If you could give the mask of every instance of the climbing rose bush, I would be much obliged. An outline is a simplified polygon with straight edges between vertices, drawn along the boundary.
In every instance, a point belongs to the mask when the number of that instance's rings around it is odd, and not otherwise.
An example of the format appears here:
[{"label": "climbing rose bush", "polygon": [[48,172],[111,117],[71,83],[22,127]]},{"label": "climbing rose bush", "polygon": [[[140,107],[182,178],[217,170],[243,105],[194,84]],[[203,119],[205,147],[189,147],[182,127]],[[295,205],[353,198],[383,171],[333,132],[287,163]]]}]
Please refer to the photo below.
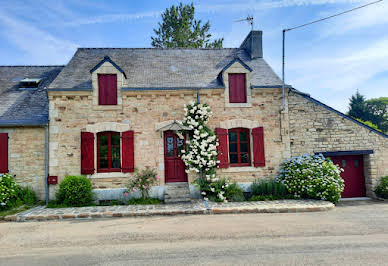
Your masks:
[{"label": "climbing rose bush", "polygon": [[[217,148],[218,144],[217,137],[211,129],[206,126],[212,114],[210,107],[207,104],[193,103],[184,106],[185,116],[183,120],[183,124],[191,129],[188,133],[190,138],[187,140],[185,149],[181,150],[181,157],[187,167],[186,172],[193,171],[198,173],[202,170],[205,173],[213,172],[212,169],[215,168],[218,162],[217,157]],[[178,134],[179,138],[183,138],[183,134]]]},{"label": "climbing rose bush", "polygon": [[326,159],[323,155],[309,155],[307,154],[302,156],[287,160],[283,163],[283,167],[277,179],[285,185],[290,193],[296,197],[326,200],[337,203],[344,188],[344,182],[340,175],[342,169],[333,163],[330,159]]}]

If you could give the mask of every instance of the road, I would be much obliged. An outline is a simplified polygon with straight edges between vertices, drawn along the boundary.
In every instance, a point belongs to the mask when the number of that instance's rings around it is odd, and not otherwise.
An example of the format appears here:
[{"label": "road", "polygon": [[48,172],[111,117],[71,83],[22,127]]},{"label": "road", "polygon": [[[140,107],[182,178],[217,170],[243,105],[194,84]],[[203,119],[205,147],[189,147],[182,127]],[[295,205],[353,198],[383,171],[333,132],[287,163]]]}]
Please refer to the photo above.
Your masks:
[{"label": "road", "polygon": [[155,265],[313,265],[388,265],[388,202],[350,202],[341,204],[336,209],[327,212],[303,213],[216,215],[157,217],[106,219],[83,221],[78,220],[66,221],[11,223],[0,223],[0,265]]}]

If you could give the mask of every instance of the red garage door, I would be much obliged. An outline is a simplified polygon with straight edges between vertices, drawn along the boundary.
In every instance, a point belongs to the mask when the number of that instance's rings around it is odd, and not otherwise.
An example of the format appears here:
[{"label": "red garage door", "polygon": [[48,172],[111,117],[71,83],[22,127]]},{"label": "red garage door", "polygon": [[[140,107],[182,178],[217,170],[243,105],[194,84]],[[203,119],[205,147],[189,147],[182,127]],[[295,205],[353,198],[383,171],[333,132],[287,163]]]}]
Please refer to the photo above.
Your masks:
[{"label": "red garage door", "polygon": [[344,190],[342,194],[342,198],[361,197],[365,197],[365,183],[363,163],[363,155],[346,155],[342,156],[330,156],[333,162],[345,170],[341,174],[341,176],[344,180],[345,186]]}]

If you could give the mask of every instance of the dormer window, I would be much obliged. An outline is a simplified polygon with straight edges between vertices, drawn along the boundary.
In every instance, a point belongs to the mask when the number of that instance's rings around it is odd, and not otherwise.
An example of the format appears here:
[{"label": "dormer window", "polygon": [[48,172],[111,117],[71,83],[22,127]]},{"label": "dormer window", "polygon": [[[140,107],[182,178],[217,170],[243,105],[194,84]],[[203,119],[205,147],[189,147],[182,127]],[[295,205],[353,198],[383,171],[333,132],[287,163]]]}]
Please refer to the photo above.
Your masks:
[{"label": "dormer window", "polygon": [[117,75],[115,74],[98,74],[98,93],[99,91],[98,97],[99,105],[117,105]]},{"label": "dormer window", "polygon": [[229,87],[229,102],[232,103],[247,103],[246,86],[246,74],[244,73],[230,73],[229,75],[228,73]]},{"label": "dormer window", "polygon": [[34,89],[38,88],[39,84],[41,83],[42,79],[38,78],[27,78],[20,80],[19,88],[22,89]]}]

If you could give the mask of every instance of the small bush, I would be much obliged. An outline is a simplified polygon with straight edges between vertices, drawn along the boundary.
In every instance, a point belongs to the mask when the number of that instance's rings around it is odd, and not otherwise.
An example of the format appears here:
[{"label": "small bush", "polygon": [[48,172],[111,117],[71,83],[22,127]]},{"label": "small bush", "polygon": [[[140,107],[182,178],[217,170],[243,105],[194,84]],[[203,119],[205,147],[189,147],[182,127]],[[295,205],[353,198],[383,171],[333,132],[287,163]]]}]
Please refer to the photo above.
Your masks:
[{"label": "small bush", "polygon": [[19,192],[19,197],[24,204],[27,205],[31,206],[36,204],[38,201],[36,194],[30,187],[23,187],[25,188],[21,188]]},{"label": "small bush", "polygon": [[380,183],[375,190],[376,195],[381,198],[388,199],[388,176],[384,176],[386,177],[382,177]]},{"label": "small bush", "polygon": [[64,180],[60,183],[58,192],[57,193],[57,203],[61,205],[70,206],[86,206],[91,204],[93,200],[92,186],[89,179],[84,176],[66,176]]},{"label": "small bush", "polygon": [[208,200],[217,202],[232,201],[241,201],[245,200],[242,189],[235,183],[231,183],[228,179],[224,178],[215,178],[215,181],[209,183],[209,182],[201,178],[197,178],[193,183],[198,187],[205,199],[210,199]]},{"label": "small bush", "polygon": [[286,186],[282,183],[274,179],[260,179],[254,181],[251,186],[251,195],[254,196],[265,196],[267,195],[280,196],[280,197],[288,195],[289,193]]},{"label": "small bush", "polygon": [[335,165],[333,163],[330,159],[325,159],[323,155],[305,155],[288,160],[283,164],[283,168],[278,178],[286,187],[290,193],[296,197],[326,200],[337,203],[344,188],[344,182],[340,175],[342,169]]},{"label": "small bush", "polygon": [[133,192],[140,191],[142,195],[143,200],[144,199],[148,198],[148,192],[151,187],[159,180],[159,178],[155,169],[149,168],[148,167],[140,171],[136,170],[136,172],[133,178],[129,181],[128,186],[128,190],[123,193],[125,197],[128,193]]},{"label": "small bush", "polygon": [[256,195],[249,198],[249,201],[270,201],[275,200],[290,199],[294,199],[296,198],[292,195],[286,195],[282,196],[278,195]]}]

